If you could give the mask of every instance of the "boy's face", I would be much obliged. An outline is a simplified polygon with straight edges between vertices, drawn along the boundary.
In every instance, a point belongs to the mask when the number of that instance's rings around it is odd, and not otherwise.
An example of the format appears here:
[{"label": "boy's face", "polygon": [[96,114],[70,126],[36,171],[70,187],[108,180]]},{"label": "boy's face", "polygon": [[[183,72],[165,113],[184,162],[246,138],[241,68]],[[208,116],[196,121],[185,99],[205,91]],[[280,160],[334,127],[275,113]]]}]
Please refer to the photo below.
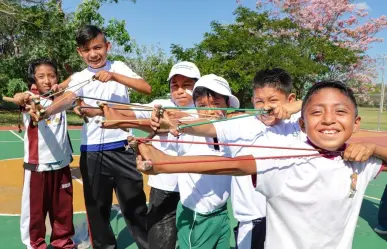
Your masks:
[{"label": "boy's face", "polygon": [[106,63],[107,57],[107,53],[110,49],[111,45],[109,42],[106,42],[104,36],[101,34],[94,39],[89,41],[85,46],[77,48],[78,53],[83,59],[86,64],[92,68],[96,68],[95,69],[103,67]]},{"label": "boy's face", "polygon": [[[278,105],[283,105],[287,103],[295,101],[295,94],[290,94],[289,96],[273,87],[266,86],[262,88],[257,88],[253,90],[253,95],[252,102],[255,109],[260,109],[269,110],[273,108]],[[267,126],[272,126],[278,123],[280,120],[275,118],[273,114],[266,114],[257,116],[259,120]]]},{"label": "boy's face", "polygon": [[[179,106],[186,106],[191,105],[193,101],[192,96],[192,91],[195,84],[195,80],[184,76],[182,75],[176,75],[171,78],[170,83],[170,87],[171,97],[175,104]],[[189,93],[186,93],[188,89]]]},{"label": "boy's face", "polygon": [[34,76],[35,80],[35,84],[32,85],[36,87],[36,88],[40,94],[44,94],[50,91],[51,87],[56,84],[57,84],[58,81],[57,76],[54,69],[49,65],[48,65],[43,64],[36,67]]},{"label": "boy's face", "polygon": [[342,94],[338,89],[326,88],[320,90],[311,97],[304,110],[303,117],[300,121],[300,126],[303,132],[305,132],[312,143],[321,148],[330,151],[336,151],[350,138],[352,134],[358,131],[360,126],[360,117],[355,117],[355,106],[346,95]]},{"label": "boy's face", "polygon": [[[215,96],[209,95],[211,96],[201,96],[196,98],[195,105],[197,107],[201,107],[222,108],[227,108],[228,106],[224,97],[218,94],[215,94]],[[219,118],[226,117],[227,111],[209,110],[198,110],[199,117],[212,119],[213,118]]]}]

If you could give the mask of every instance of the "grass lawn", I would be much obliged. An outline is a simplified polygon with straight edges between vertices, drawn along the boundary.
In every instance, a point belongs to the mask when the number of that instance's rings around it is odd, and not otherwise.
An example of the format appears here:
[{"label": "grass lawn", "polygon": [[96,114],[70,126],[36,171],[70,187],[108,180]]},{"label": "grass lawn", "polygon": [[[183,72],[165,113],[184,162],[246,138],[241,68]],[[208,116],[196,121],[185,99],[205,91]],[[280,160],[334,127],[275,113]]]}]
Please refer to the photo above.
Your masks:
[{"label": "grass lawn", "polygon": [[[360,107],[359,110],[359,114],[362,118],[361,123],[361,127],[362,129],[373,130],[377,130],[379,108],[374,108]],[[379,130],[383,130],[386,131],[387,129],[387,111],[385,111],[381,114],[380,119],[380,125]]]},{"label": "grass lawn", "polygon": [[[371,108],[359,107],[359,115],[362,117],[361,126],[362,129],[373,130],[377,130],[378,115],[379,109],[377,108]],[[0,110],[0,126],[13,126],[17,127],[18,121],[18,111],[10,111]],[[68,117],[67,115],[69,125],[83,125],[83,120],[77,116],[71,111],[67,111]],[[381,114],[380,129],[381,130],[387,131],[387,110]]]},{"label": "grass lawn", "polygon": [[[0,126],[13,126],[17,127],[19,118],[19,113],[18,111],[14,111],[0,110]],[[83,120],[76,115],[71,111],[68,111],[67,113],[68,125],[81,125],[83,124]],[[22,118],[21,116],[21,123],[23,127],[22,121],[23,123]]]}]

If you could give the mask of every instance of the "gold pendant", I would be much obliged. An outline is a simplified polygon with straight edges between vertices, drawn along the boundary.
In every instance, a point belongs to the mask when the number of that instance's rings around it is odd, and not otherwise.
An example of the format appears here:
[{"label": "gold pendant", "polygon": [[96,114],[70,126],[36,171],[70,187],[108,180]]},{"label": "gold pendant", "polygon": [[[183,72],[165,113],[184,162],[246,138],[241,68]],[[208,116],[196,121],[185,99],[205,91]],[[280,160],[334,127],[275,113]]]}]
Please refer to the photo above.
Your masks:
[{"label": "gold pendant", "polygon": [[357,184],[358,175],[355,171],[352,175],[351,173],[351,179],[350,194],[349,198],[353,198],[357,190],[356,188]]}]

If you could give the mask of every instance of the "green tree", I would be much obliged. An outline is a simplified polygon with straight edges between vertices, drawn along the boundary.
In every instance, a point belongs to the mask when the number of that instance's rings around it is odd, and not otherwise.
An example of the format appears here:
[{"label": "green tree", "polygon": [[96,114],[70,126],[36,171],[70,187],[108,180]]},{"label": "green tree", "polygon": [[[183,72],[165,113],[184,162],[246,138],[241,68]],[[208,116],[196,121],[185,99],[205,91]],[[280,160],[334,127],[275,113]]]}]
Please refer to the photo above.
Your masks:
[{"label": "green tree", "polygon": [[306,84],[313,82],[323,77],[330,77],[330,73],[340,70],[341,66],[353,62],[356,58],[353,53],[347,49],[336,46],[324,38],[311,35],[307,30],[303,29],[287,18],[281,19],[272,17],[266,12],[259,12],[239,6],[234,13],[235,17],[235,23],[225,25],[213,20],[211,24],[211,31],[204,34],[203,41],[191,48],[185,49],[175,43],[171,47],[172,54],[179,60],[189,60],[195,62],[201,70],[202,75],[210,73],[218,74],[228,80],[234,92],[240,100],[242,106],[249,105],[251,97],[251,82],[256,72],[261,69],[279,67],[286,69],[293,76],[295,93],[300,97]]},{"label": "green tree", "polygon": [[76,51],[75,34],[77,29],[85,24],[94,24],[102,27],[109,39],[126,52],[130,52],[131,48],[131,38],[125,28],[125,22],[113,19],[106,21],[99,12],[103,3],[118,2],[118,0],[85,0],[79,5],[74,13],[64,13],[62,9],[62,0],[12,0],[10,1],[0,0],[0,94],[13,94],[14,90],[19,89],[19,84],[15,88],[15,82],[22,82],[25,78],[28,62],[36,58],[44,56],[52,58],[58,62],[60,77],[62,81],[74,72],[83,69],[85,66]]},{"label": "green tree", "polygon": [[141,46],[133,42],[133,51],[130,55],[125,58],[126,63],[128,64],[131,69],[145,79],[152,87],[152,93],[149,95],[145,95],[134,92],[131,93],[131,102],[144,103],[149,103],[153,100],[157,98],[168,98],[169,90],[169,84],[167,80],[170,70],[175,62],[173,58],[166,55],[163,50],[156,46]]}]

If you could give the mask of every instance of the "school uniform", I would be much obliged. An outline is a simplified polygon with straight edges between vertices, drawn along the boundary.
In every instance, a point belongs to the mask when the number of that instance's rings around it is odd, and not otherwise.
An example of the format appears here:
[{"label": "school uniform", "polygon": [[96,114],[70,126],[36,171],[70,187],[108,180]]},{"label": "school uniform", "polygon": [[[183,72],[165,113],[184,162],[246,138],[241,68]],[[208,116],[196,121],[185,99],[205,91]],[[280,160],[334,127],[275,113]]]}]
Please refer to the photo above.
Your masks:
[{"label": "school uniform", "polygon": [[[238,221],[237,227],[235,227],[234,232],[237,249],[257,249],[264,248],[264,244],[266,233],[266,198],[261,194],[255,191],[250,176],[237,176],[232,177],[231,200],[234,218]],[[249,144],[266,145],[266,141],[276,141],[282,143],[288,140],[306,141],[306,137],[300,130],[298,124],[299,112],[288,120],[284,120],[273,126],[266,126],[254,116],[223,122],[214,123],[219,141],[223,143]],[[232,146],[225,146],[225,152],[227,156],[232,157],[239,156],[241,151],[244,147]],[[260,150],[258,147],[254,149]]]},{"label": "school uniform", "polygon": [[[178,174],[178,183],[180,194],[180,201],[177,208],[176,222],[179,248],[182,249],[206,248],[217,249],[229,248],[230,231],[229,220],[227,209],[227,203],[230,193],[231,176],[217,176],[183,173],[185,174]],[[176,144],[171,143],[171,150],[177,151],[178,155],[223,155],[222,148],[207,145],[191,144]],[[198,137],[184,134],[179,137],[179,141],[202,142],[214,142],[214,138],[208,138]],[[169,135],[170,140],[174,137]]]},{"label": "school uniform", "polygon": [[[178,180],[177,174],[160,174],[156,175],[150,175],[148,179],[148,185],[151,186],[147,217],[148,237],[149,248],[156,249],[175,249],[177,237],[176,226],[176,211],[177,205],[180,199],[177,180]],[[176,156],[178,152],[168,150],[168,142],[161,142],[153,141],[152,145],[159,150],[167,154]],[[161,100],[155,100],[146,106],[153,107],[156,103],[166,107],[169,106],[176,106],[174,102],[168,99],[164,100],[160,99]],[[150,119],[152,112],[148,111],[134,111],[137,119],[145,118]],[[154,139],[168,140],[168,135],[156,135]]]},{"label": "school uniform", "polygon": [[[146,214],[147,210],[145,194],[143,190],[143,176],[136,168],[136,154],[131,148],[125,149],[127,138],[132,132],[127,132],[120,129],[102,129],[99,121],[104,117],[96,116],[89,119],[89,123],[83,124],[81,135],[81,151],[80,166],[83,182],[84,195],[91,240],[94,248],[117,248],[116,240],[110,225],[110,215],[112,203],[112,192],[115,191],[119,202],[122,214],[133,237],[139,248],[147,248]],[[95,69],[89,67],[84,70],[73,75],[69,87],[78,96],[92,97],[109,100],[130,103],[129,88],[115,81],[104,82],[94,81],[85,85],[75,86],[79,83],[92,78],[97,71],[104,70],[120,74],[132,78],[141,78],[122,62],[116,61],[108,61],[103,68]],[[97,107],[96,100],[84,99],[85,104]]]},{"label": "school uniform", "polygon": [[[46,235],[45,223],[47,212],[49,215],[50,221],[52,228],[52,233],[50,239],[51,245],[55,248],[74,248],[75,244],[71,239],[74,234],[73,219],[73,208],[72,204],[73,196],[73,190],[71,174],[69,165],[72,160],[72,151],[67,132],[67,125],[66,112],[64,111],[38,122],[37,126],[34,125],[29,114],[23,112],[23,120],[26,131],[24,137],[24,178],[22,196],[22,204],[20,222],[21,239],[28,249],[42,248],[46,247],[45,237]],[[46,107],[53,102],[48,99],[42,99],[41,104]]]},{"label": "school uniform", "polygon": [[[371,157],[367,162],[354,162],[344,161],[341,156],[327,157],[317,157],[313,157],[277,159],[256,160],[257,169],[256,182],[256,190],[267,198],[267,233],[265,245],[266,249],[286,248],[291,249],[307,249],[311,248],[322,249],[352,249],[352,242],[362,202],[368,183],[375,178],[382,166],[382,162],[379,158]],[[307,154],[316,154],[316,151],[275,150],[271,149],[253,150],[244,147],[243,154],[250,154],[255,157],[266,156],[294,155]],[[313,149],[312,145],[305,143],[291,143],[288,147]],[[355,193],[351,192],[352,174],[358,173]]]}]

